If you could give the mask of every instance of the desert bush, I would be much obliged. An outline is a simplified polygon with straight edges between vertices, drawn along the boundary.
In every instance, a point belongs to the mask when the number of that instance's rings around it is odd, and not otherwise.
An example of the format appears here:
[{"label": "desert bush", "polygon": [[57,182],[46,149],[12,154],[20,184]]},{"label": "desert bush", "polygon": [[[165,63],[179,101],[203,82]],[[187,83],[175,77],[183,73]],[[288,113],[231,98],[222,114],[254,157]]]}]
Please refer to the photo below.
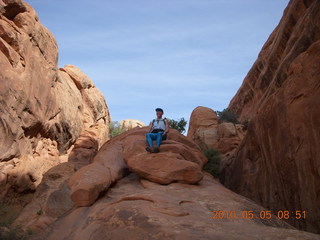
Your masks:
[{"label": "desert bush", "polygon": [[216,112],[217,114],[219,123],[226,122],[230,122],[236,124],[240,123],[239,122],[237,114],[233,111],[228,108],[227,108],[222,111],[218,111]]},{"label": "desert bush", "polygon": [[30,230],[25,230],[19,226],[10,226],[2,224],[0,224],[0,239],[3,240],[26,240],[30,239],[32,235],[32,231]]},{"label": "desert bush", "polygon": [[218,177],[219,175],[219,171],[221,159],[219,151],[215,149],[208,149],[203,151],[204,155],[207,157],[208,161],[208,163],[204,166],[204,170],[206,171],[215,177]]},{"label": "desert bush", "polygon": [[110,123],[109,130],[109,137],[112,138],[126,131],[127,131],[127,129],[120,126],[120,123],[117,121],[113,121]]},{"label": "desert bush", "polygon": [[170,119],[169,122],[169,126],[170,128],[178,130],[181,134],[185,133],[186,129],[185,128],[187,124],[187,121],[183,118],[181,118],[177,120]]},{"label": "desert bush", "polygon": [[1,216],[0,220],[0,224],[3,225],[11,225],[14,221],[20,214],[22,212],[23,208],[21,205],[17,205],[11,204],[4,202],[0,202],[0,216]]},{"label": "desert bush", "polygon": [[249,120],[246,120],[241,123],[243,126],[242,127],[243,132],[244,131],[248,130],[249,124]]},{"label": "desert bush", "polygon": [[12,226],[12,224],[22,211],[23,207],[19,205],[14,205],[1,202],[0,205],[0,239],[3,240],[26,240],[30,238],[32,234],[32,230],[24,230],[19,226]]}]

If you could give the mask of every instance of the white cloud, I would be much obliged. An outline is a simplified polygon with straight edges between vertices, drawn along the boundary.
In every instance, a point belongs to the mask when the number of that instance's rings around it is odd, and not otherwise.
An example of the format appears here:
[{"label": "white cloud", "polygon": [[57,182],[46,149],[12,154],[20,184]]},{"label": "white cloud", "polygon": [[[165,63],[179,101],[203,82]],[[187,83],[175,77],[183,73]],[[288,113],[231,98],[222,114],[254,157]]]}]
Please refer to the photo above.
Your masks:
[{"label": "white cloud", "polygon": [[166,109],[166,113],[173,118],[184,117],[188,119],[192,110],[200,104],[219,110],[225,108],[239,87],[243,79],[250,68],[267,38],[280,19],[283,10],[288,0],[267,1],[263,0],[246,0],[242,1],[220,0],[117,0],[104,1],[100,0],[87,1],[83,0],[53,1],[27,0],[37,10],[41,20],[54,34],[58,41],[60,52],[60,65],[71,64],[79,66],[96,84],[105,96],[113,119],[136,118],[146,122],[154,117],[154,108],[160,105]]}]

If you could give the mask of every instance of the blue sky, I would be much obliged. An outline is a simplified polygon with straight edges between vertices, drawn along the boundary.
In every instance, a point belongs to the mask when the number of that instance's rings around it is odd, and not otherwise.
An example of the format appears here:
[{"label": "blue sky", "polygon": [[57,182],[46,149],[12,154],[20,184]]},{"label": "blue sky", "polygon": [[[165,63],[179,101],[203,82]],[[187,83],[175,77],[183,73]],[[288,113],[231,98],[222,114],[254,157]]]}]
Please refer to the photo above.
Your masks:
[{"label": "blue sky", "polygon": [[28,3],[36,9],[42,23],[54,34],[59,46],[59,67],[69,64],[76,65],[92,79],[105,96],[110,112],[112,120],[119,121],[123,119],[137,119],[147,123],[155,116],[154,108],[160,107],[164,109],[166,117],[176,119],[183,117],[188,121],[192,110],[198,106],[206,106],[218,111],[226,108],[240,86],[245,76],[256,59],[263,45],[278,23],[289,0],[134,0],[45,0],[27,0]]}]

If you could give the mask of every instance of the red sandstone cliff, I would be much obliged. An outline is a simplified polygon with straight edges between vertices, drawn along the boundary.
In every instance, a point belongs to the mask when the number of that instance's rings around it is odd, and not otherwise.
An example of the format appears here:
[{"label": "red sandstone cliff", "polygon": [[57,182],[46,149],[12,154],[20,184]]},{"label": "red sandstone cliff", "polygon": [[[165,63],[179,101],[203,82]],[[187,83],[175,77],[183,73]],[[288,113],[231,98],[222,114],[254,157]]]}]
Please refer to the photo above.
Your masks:
[{"label": "red sandstone cliff", "polygon": [[57,67],[58,48],[55,40],[51,33],[41,24],[34,9],[21,0],[2,0],[0,4],[0,188],[0,201],[8,195],[34,192],[41,181],[43,173],[55,165],[68,160],[75,162],[80,166],[89,162],[96,153],[98,149],[108,138],[108,131],[110,119],[108,109],[103,96],[90,79],[75,66],[68,65],[61,69]]},{"label": "red sandstone cliff", "polygon": [[237,112],[242,120],[250,119],[248,133],[242,142],[234,159],[226,163],[222,180],[226,186],[237,192],[254,200],[269,209],[276,211],[281,210],[296,211],[305,210],[308,216],[306,220],[289,219],[288,221],[301,229],[320,233],[320,113],[319,109],[320,97],[320,0],[291,0],[280,22],[263,47],[259,56],[243,82],[241,87],[230,103],[229,107]]}]

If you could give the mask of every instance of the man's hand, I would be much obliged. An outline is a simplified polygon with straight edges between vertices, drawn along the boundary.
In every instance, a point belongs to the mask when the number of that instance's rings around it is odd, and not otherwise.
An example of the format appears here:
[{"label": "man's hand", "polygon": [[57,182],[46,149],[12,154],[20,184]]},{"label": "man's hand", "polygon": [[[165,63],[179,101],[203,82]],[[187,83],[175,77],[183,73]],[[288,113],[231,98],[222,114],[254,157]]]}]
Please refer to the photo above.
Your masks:
[{"label": "man's hand", "polygon": [[163,132],[162,136],[165,136],[169,131],[170,130],[165,130],[167,131]]}]

